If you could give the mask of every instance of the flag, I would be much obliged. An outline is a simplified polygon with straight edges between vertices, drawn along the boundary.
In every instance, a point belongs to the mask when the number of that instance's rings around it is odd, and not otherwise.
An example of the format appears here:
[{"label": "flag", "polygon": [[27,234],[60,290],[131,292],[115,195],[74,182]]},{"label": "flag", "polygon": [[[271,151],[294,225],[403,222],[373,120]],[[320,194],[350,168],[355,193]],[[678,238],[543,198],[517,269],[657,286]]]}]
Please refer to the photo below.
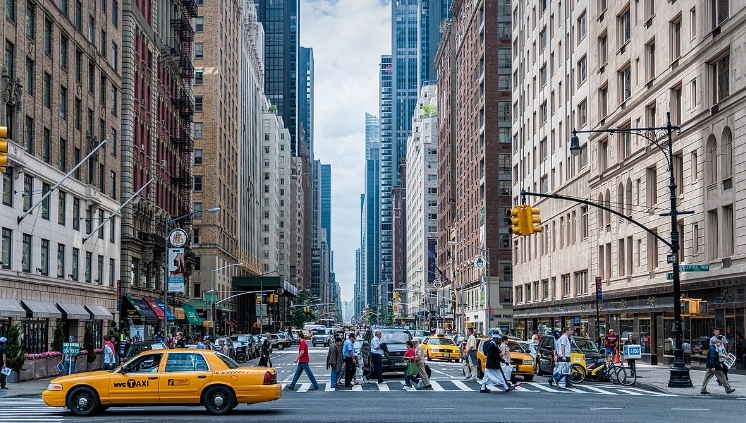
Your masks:
[{"label": "flag", "polygon": [[382,259],[382,263],[381,267],[382,271],[385,271],[386,267],[385,258]]},{"label": "flag", "polygon": [[440,277],[443,282],[448,282],[449,280],[443,272],[436,266],[435,267],[436,271],[439,273]]}]

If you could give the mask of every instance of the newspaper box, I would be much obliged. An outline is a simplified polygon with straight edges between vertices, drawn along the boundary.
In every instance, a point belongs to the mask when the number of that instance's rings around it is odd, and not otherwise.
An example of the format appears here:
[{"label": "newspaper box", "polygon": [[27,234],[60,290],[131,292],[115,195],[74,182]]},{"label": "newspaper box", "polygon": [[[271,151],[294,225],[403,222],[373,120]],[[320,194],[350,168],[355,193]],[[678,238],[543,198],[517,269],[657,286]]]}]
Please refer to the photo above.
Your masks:
[{"label": "newspaper box", "polygon": [[624,353],[624,358],[627,359],[633,359],[631,360],[641,359],[641,356],[642,350],[640,345],[624,345],[623,351]]}]

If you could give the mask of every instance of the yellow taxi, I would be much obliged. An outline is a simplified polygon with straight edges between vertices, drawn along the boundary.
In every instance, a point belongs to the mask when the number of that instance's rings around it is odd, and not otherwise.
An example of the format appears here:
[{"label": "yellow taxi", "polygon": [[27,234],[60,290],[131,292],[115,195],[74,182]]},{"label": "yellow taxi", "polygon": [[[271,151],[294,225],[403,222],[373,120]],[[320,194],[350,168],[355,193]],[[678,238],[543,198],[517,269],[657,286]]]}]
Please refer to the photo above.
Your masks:
[{"label": "yellow taxi", "polygon": [[54,407],[67,407],[74,415],[88,416],[115,406],[174,405],[191,406],[202,404],[210,414],[226,414],[241,403],[251,404],[276,400],[281,397],[282,387],[277,381],[275,368],[241,367],[232,359],[216,351],[193,349],[145,351],[115,370],[69,375],[53,379],[42,394],[45,404]]},{"label": "yellow taxi", "polygon": [[[514,381],[514,376],[519,375],[523,377],[524,381],[532,381],[533,379],[535,370],[533,357],[527,353],[519,343],[509,338],[508,344],[510,352],[512,371],[512,378]],[[477,339],[478,376],[481,380],[484,374],[484,370],[486,366],[486,356],[483,351],[484,347],[491,338],[483,337]]]},{"label": "yellow taxi", "polygon": [[456,362],[460,361],[461,354],[458,346],[456,346],[452,339],[442,336],[429,336],[422,343],[425,354],[428,360],[437,359],[452,360]]}]

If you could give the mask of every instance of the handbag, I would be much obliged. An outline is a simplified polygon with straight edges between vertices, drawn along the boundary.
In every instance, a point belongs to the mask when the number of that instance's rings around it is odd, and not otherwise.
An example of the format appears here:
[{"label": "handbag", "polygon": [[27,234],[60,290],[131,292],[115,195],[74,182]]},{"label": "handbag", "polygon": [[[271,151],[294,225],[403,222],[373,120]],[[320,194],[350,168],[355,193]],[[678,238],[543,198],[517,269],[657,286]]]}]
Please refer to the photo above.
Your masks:
[{"label": "handbag", "polygon": [[8,367],[3,367],[0,371],[3,375],[8,376],[11,374],[12,370]]},{"label": "handbag", "polygon": [[409,376],[415,376],[418,374],[419,370],[417,364],[415,363],[410,362],[407,366],[406,371],[406,375]]},{"label": "handbag", "polygon": [[572,373],[572,364],[570,361],[560,362],[561,366],[561,370],[560,374],[564,376],[573,374]]},{"label": "handbag", "polygon": [[58,363],[56,367],[59,373],[62,374],[64,372],[65,368],[64,364],[62,363]]}]

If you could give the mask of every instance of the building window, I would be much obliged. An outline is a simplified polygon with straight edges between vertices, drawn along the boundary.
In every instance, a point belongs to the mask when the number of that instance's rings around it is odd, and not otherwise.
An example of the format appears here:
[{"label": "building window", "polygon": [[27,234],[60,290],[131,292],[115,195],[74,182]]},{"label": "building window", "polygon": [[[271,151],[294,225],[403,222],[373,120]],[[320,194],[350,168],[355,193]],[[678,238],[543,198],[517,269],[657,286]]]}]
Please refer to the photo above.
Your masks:
[{"label": "building window", "polygon": [[96,282],[100,285],[104,284],[103,283],[103,278],[104,262],[104,258],[102,255],[98,255],[97,260],[97,277]]},{"label": "building window", "polygon": [[646,175],[647,207],[650,208],[657,206],[657,172],[655,167],[650,167],[646,169]]},{"label": "building window", "polygon": [[33,177],[28,175],[24,175],[24,180],[23,203],[23,211],[25,212],[29,210],[32,204],[33,198]]},{"label": "building window", "polygon": [[601,88],[599,90],[599,116],[602,118],[606,117],[608,113],[608,85],[606,84]]},{"label": "building window", "polygon": [[87,251],[85,254],[85,282],[91,283],[92,281],[92,253]]},{"label": "building window", "polygon": [[619,86],[619,93],[620,103],[624,102],[631,97],[631,67],[628,63],[625,68],[618,72]]},{"label": "building window", "polygon": [[706,170],[707,180],[705,181],[708,185],[717,183],[718,179],[718,155],[717,142],[714,135],[710,135],[707,144],[706,159],[705,157],[706,166]]},{"label": "building window", "polygon": [[43,239],[41,241],[40,266],[38,270],[42,275],[47,276],[49,275],[49,252],[50,254],[49,245],[49,240]]},{"label": "building window", "polygon": [[729,17],[729,0],[710,0],[710,14],[712,21],[712,29],[717,27]]},{"label": "building window", "polygon": [[114,70],[118,70],[118,45],[112,42],[111,53],[111,65]]},{"label": "building window", "polygon": [[98,238],[100,239],[104,239],[104,232],[103,227],[102,225],[105,219],[104,211],[100,209],[98,211],[98,226],[100,226],[99,230],[98,231]]},{"label": "building window", "polygon": [[690,11],[690,38],[692,41],[695,37],[696,39],[697,31],[696,9],[694,6]]},{"label": "building window", "polygon": [[586,35],[586,12],[584,11],[577,20],[577,32],[578,34],[577,41],[578,45]]},{"label": "building window", "polygon": [[712,104],[716,104],[725,98],[729,95],[729,54],[726,55],[710,63],[710,74],[712,82]]},{"label": "building window", "polygon": [[66,120],[67,116],[67,90],[64,86],[60,86],[60,110],[59,115],[61,119]]},{"label": "building window", "polygon": [[204,28],[204,17],[196,17],[195,20],[195,24],[194,29],[195,27],[195,32],[203,32]]},{"label": "building window", "polygon": [[617,16],[618,38],[620,41],[620,47],[629,41],[631,34],[631,20],[630,7],[628,6],[622,13]]},{"label": "building window", "polygon": [[32,263],[31,261],[32,257],[31,253],[32,245],[32,239],[31,235],[27,234],[23,234],[22,259],[22,271],[30,274]]},{"label": "building window", "polygon": [[74,230],[79,230],[80,228],[80,200],[77,198],[73,197],[73,214],[72,219],[73,217],[72,225]]},{"label": "building window", "polygon": [[47,73],[44,73],[43,80],[43,105],[47,108],[51,108],[51,75]]},{"label": "building window", "polygon": [[203,59],[204,51],[204,44],[202,43],[194,43],[194,59]]},{"label": "building window", "polygon": [[[617,136],[618,142],[618,150],[619,158],[622,159],[626,158],[630,156],[632,152],[632,132],[622,132]],[[629,122],[620,126],[620,128],[630,130],[632,125]]]},{"label": "building window", "polygon": [[66,193],[60,191],[58,197],[58,224],[65,226],[66,224]]},{"label": "building window", "polygon": [[71,271],[72,271],[71,275],[68,275],[73,279],[71,280],[78,281],[79,279],[79,249],[73,247],[72,252]]},{"label": "building window", "polygon": [[646,53],[645,74],[646,80],[648,81],[652,80],[655,76],[655,39],[653,39],[647,43],[645,49]]},{"label": "building window", "polygon": [[136,258],[132,258],[132,262],[131,279],[134,286],[140,286],[140,259]]},{"label": "building window", "polygon": [[115,275],[116,277],[115,270],[116,268],[115,263],[115,259],[110,257],[109,262],[109,286],[112,286],[111,287],[115,286]]},{"label": "building window", "polygon": [[43,128],[42,151],[42,158],[45,163],[50,164],[50,147],[51,139],[50,141],[51,134],[49,129]]},{"label": "building window", "polygon": [[65,248],[66,248],[64,244],[58,244],[57,259],[57,278],[64,279],[65,275]]},{"label": "building window", "polygon": [[27,2],[25,27],[26,25],[26,34],[28,38],[35,39],[35,26],[36,6],[30,2]]},{"label": "building window", "polygon": [[109,236],[111,244],[116,242],[116,217],[113,215],[110,216],[109,227]]},{"label": "building window", "polygon": [[671,123],[674,125],[680,125],[682,121],[682,111],[683,105],[682,96],[682,92],[681,83],[679,85],[671,89],[670,92]]},{"label": "building window", "polygon": [[3,269],[11,269],[12,249],[12,229],[2,228],[2,261],[1,265]]},{"label": "building window", "polygon": [[203,191],[202,190],[202,180],[203,180],[202,176],[196,175],[193,178],[194,184],[193,182],[193,187],[194,191],[199,192]]},{"label": "building window", "polygon": [[197,140],[198,139],[202,139],[203,137],[203,123],[201,122],[194,122],[193,125],[193,139]]},{"label": "building window", "polygon": [[35,79],[35,63],[33,60],[26,58],[26,91],[30,96],[34,96]]},{"label": "building window", "polygon": [[115,171],[111,171],[110,174],[110,196],[115,199],[116,199],[116,195],[117,179]]},{"label": "building window", "polygon": [[585,98],[578,106],[578,127],[581,128],[585,126],[587,122],[587,101]]},{"label": "building window", "polygon": [[588,294],[588,283],[587,278],[588,274],[586,270],[581,272],[575,272],[575,292],[576,296],[582,296]]},{"label": "building window", "polygon": [[677,60],[681,55],[681,28],[682,24],[681,17],[680,15],[670,22],[670,39],[671,61]]},{"label": "building window", "polygon": [[34,132],[33,134],[34,128],[34,119],[26,115],[25,121],[24,136],[24,140],[25,148],[26,152],[32,155],[34,154]]},{"label": "building window", "polygon": [[203,151],[200,149],[196,149],[198,150],[194,150],[194,165],[202,165],[203,163]]},{"label": "building window", "polygon": [[608,140],[609,139],[605,138],[599,142],[599,164],[598,162],[599,167],[599,171],[603,172],[607,169],[608,165]]},{"label": "building window", "polygon": [[717,209],[708,211],[708,222],[709,230],[707,234],[709,255],[709,259],[715,259],[720,257],[719,252],[719,239],[720,234],[719,230],[718,213]]},{"label": "building window", "polygon": [[114,0],[112,2],[112,12],[111,19],[112,25],[116,28],[118,28],[118,1]]},{"label": "building window", "polygon": [[692,254],[696,256],[699,252],[699,241],[700,237],[699,230],[699,224],[695,222],[692,226]]},{"label": "building window", "polygon": [[730,130],[727,126],[723,132],[721,139],[722,139],[722,151],[721,155],[722,163],[722,179],[724,180],[728,179],[732,177],[733,167],[733,156],[734,152],[733,150],[732,135]]},{"label": "building window", "polygon": [[586,68],[587,56],[584,55],[577,63],[577,73],[578,77],[577,82],[578,87],[579,87],[586,81],[587,77],[587,72]]},{"label": "building window", "polygon": [[203,96],[194,96],[194,111],[195,113],[199,113],[203,112]]},{"label": "building window", "polygon": [[60,62],[61,68],[66,70],[68,66],[68,40],[69,40],[67,36],[63,34],[60,38]]},{"label": "building window", "polygon": [[6,172],[2,173],[3,185],[3,204],[10,207],[13,207],[13,198],[15,194],[13,187],[13,183],[12,168],[7,168]]},{"label": "building window", "polygon": [[6,0],[6,17],[10,20],[14,22],[16,21],[16,0]]},{"label": "building window", "polygon": [[194,72],[194,85],[203,85],[203,69],[195,69]]},{"label": "building window", "polygon": [[608,41],[607,32],[604,32],[598,39],[598,43],[599,61],[601,66],[604,66],[607,62],[607,57],[608,52],[607,41]]}]

